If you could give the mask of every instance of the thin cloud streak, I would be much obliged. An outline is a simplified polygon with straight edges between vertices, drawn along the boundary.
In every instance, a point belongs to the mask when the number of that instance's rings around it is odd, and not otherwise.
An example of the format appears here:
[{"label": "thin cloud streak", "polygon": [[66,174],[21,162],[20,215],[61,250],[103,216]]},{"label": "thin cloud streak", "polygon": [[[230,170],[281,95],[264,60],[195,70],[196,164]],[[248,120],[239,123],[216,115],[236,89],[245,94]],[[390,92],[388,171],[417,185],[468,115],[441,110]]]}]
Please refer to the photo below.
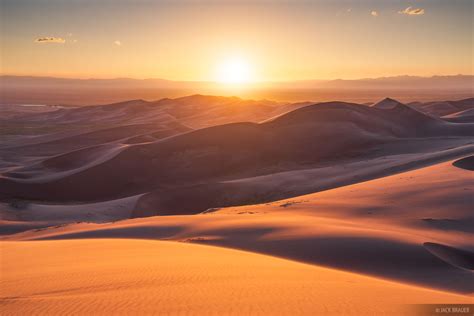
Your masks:
[{"label": "thin cloud streak", "polygon": [[63,44],[67,41],[65,39],[58,37],[39,37],[41,38],[37,38],[34,42],[39,43],[50,43]]},{"label": "thin cloud streak", "polygon": [[426,11],[422,8],[413,8],[410,6],[405,9],[398,12],[399,14],[412,15],[423,15],[425,12]]}]

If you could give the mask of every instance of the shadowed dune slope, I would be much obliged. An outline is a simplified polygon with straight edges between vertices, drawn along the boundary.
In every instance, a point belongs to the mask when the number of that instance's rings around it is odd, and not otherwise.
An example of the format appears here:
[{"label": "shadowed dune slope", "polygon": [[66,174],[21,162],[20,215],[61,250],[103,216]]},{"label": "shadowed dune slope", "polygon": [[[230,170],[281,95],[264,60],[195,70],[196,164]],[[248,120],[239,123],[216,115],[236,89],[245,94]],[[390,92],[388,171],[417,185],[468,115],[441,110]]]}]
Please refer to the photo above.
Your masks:
[{"label": "shadowed dune slope", "polygon": [[458,249],[440,244],[434,243],[428,243],[430,242],[424,244],[425,248],[438,257],[447,262],[455,266],[463,268],[469,270],[474,270],[474,252],[463,250]]},{"label": "shadowed dune slope", "polygon": [[0,297],[2,315],[35,314],[53,315],[66,314],[184,314],[195,315],[212,314],[241,315],[245,314],[266,315],[287,315],[291,314],[308,315],[360,315],[364,314],[391,315],[416,315],[417,308],[409,304],[470,303],[472,298],[464,296],[385,281],[353,274],[241,251],[181,243],[137,240],[68,240],[64,241],[23,242],[5,242],[1,244],[3,258]]},{"label": "shadowed dune slope", "polygon": [[474,171],[474,156],[470,156],[463,158],[455,161],[454,163],[453,161],[453,165],[457,167],[472,171]]},{"label": "shadowed dune slope", "polygon": [[[430,117],[403,105],[387,110],[340,102],[331,102],[300,108],[260,124],[250,123],[235,123],[202,129],[148,143],[129,144],[111,158],[82,170],[69,170],[64,177],[55,176],[56,169],[48,167],[48,162],[35,164],[34,172],[28,166],[4,173],[0,181],[0,194],[9,197],[58,201],[85,201],[104,200],[123,197],[169,187],[219,181],[267,174],[281,171],[298,169],[305,165],[358,156],[377,145],[395,140],[414,137],[473,136],[474,130],[471,124],[452,124]],[[67,156],[68,162],[62,160],[63,165],[77,166],[75,159],[84,159],[79,152]],[[35,173],[45,175],[49,173],[52,178],[35,179]]]},{"label": "shadowed dune slope", "polygon": [[465,110],[448,115],[441,117],[445,120],[450,122],[461,123],[473,123],[474,121],[474,106],[473,108]]}]

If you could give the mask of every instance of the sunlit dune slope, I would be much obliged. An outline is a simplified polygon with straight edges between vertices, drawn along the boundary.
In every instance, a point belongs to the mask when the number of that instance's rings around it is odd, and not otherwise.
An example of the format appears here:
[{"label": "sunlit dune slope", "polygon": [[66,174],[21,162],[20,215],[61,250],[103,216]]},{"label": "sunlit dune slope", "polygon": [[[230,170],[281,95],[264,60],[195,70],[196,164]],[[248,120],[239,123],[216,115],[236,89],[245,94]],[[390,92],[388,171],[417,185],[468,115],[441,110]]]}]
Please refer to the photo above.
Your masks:
[{"label": "sunlit dune slope", "polygon": [[458,161],[470,161],[465,158],[436,165],[357,184],[271,203],[209,210],[203,214],[190,216],[158,216],[101,224],[81,223],[28,231],[5,237],[5,240],[75,239],[90,238],[132,238],[176,240],[237,248],[379,277],[426,287],[467,294],[474,293],[474,276],[472,272],[474,247],[474,218],[472,213],[474,182],[471,171],[456,166]]},{"label": "sunlit dune slope", "polygon": [[30,242],[5,242],[1,243],[2,257],[2,271],[0,307],[2,315],[37,314],[47,315],[72,314],[177,314],[182,313],[196,315],[210,314],[309,315],[360,315],[364,314],[391,315],[411,314],[417,309],[409,304],[443,303],[468,303],[473,301],[468,297],[399,284],[344,272],[307,265],[281,259],[245,252],[220,248],[171,242],[128,240],[77,240]]}]

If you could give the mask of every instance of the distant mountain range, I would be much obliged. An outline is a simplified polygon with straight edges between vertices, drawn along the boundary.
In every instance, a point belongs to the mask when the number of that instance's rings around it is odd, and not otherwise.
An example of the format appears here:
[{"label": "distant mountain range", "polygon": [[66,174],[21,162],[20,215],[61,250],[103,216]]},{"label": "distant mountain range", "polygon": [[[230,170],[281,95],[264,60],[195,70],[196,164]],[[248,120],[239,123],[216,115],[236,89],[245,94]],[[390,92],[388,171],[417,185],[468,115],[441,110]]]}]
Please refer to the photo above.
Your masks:
[{"label": "distant mountain range", "polygon": [[404,76],[360,79],[354,80],[309,80],[285,82],[264,82],[251,84],[245,89],[236,90],[213,82],[183,81],[175,81],[160,79],[136,79],[126,78],[104,79],[76,79],[45,77],[19,76],[0,76],[0,86],[1,104],[37,103],[42,104],[71,104],[80,105],[116,102],[129,99],[140,99],[155,100],[167,97],[178,97],[193,94],[236,95],[246,98],[264,98],[282,101],[313,101],[338,100],[358,102],[372,102],[388,95],[406,102],[417,100],[429,101],[451,99],[460,99],[474,96],[474,76],[468,75],[426,77]]},{"label": "distant mountain range", "polygon": [[456,75],[454,76],[436,76],[428,77],[406,76],[386,77],[370,79],[346,80],[333,80],[322,83],[322,87],[347,88],[356,89],[360,88],[383,89],[451,89],[462,90],[467,89],[472,91],[474,88],[474,76],[466,75]]},{"label": "distant mountain range", "polygon": [[[468,75],[450,75],[448,76],[434,76],[430,77],[410,76],[401,76],[357,79],[351,80],[342,79],[330,80],[306,80],[275,82],[268,82],[254,83],[259,87],[280,87],[303,88],[395,88],[408,88],[412,89],[427,88],[436,88],[474,89],[474,76]],[[213,87],[217,83],[210,81],[177,81],[153,78],[147,79],[118,78],[106,79],[81,79],[49,77],[23,76],[0,76],[0,84],[8,86],[21,85],[26,86],[51,85],[74,86],[93,86],[138,87],[169,88]]]}]

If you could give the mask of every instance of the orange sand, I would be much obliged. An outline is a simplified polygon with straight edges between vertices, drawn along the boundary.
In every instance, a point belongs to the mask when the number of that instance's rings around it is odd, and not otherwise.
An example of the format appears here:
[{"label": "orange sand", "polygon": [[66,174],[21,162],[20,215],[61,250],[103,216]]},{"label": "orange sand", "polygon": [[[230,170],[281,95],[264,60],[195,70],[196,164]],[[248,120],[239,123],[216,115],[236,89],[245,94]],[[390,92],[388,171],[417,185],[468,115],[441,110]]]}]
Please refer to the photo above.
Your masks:
[{"label": "orange sand", "polygon": [[362,315],[402,315],[414,310],[411,304],[450,302],[455,303],[472,303],[472,298],[375,279],[350,273],[303,264],[273,257],[222,248],[173,242],[116,239],[8,242],[1,243],[2,265],[1,289],[1,315],[20,315],[43,314],[55,315],[74,314],[145,314],[238,315],[249,314],[272,315],[327,315],[331,314]]}]

